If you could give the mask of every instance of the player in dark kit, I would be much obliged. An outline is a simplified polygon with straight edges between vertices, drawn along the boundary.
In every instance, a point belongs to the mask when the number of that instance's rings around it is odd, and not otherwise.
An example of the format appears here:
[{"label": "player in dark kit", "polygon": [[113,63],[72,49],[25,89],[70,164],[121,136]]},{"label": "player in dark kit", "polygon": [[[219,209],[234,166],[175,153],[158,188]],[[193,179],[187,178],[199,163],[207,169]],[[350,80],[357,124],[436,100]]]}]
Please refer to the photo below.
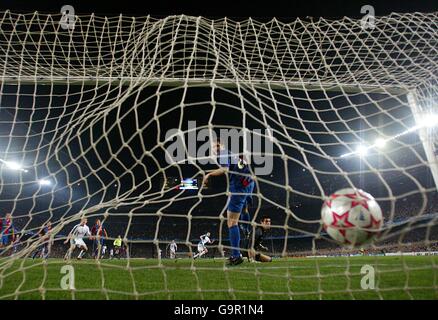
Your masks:
[{"label": "player in dark kit", "polygon": [[271,220],[268,216],[263,216],[260,220],[260,226],[257,226],[255,230],[254,237],[250,237],[247,246],[247,256],[249,261],[269,262],[273,261],[271,257],[259,252],[262,251],[269,251],[262,243],[264,239],[266,233],[270,228],[271,224]]},{"label": "player in dark kit", "polygon": [[101,258],[102,248],[104,246],[105,240],[108,236],[107,232],[105,228],[101,222],[100,219],[97,219],[95,225],[92,227],[91,232],[93,239],[94,239],[93,244],[93,255],[95,259],[99,259]]},{"label": "player in dark kit", "polygon": [[51,249],[52,240],[50,238],[52,227],[50,220],[46,225],[42,227],[38,233],[38,237],[39,237],[42,243],[35,251],[32,256],[32,259],[36,259],[34,258],[39,257],[46,259],[47,259],[50,253]]}]

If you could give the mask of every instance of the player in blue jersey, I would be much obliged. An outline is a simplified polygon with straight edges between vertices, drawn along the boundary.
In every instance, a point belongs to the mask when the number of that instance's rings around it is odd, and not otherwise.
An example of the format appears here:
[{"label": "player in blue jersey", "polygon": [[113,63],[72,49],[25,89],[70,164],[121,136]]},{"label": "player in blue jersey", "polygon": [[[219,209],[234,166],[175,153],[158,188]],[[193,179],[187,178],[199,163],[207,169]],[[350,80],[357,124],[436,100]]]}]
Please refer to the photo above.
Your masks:
[{"label": "player in blue jersey", "polygon": [[252,229],[251,222],[251,218],[249,210],[253,203],[252,196],[247,196],[246,201],[244,208],[241,213],[240,218],[241,223],[239,223],[239,226],[242,232],[245,239],[249,237],[250,234]]},{"label": "player in blue jersey", "polygon": [[205,175],[204,180],[204,184],[206,185],[210,177],[219,176],[223,174],[228,174],[229,190],[231,194],[228,199],[227,216],[227,224],[229,233],[229,237],[232,249],[229,261],[229,265],[237,265],[243,262],[240,252],[240,232],[238,224],[241,213],[248,201],[248,197],[250,197],[253,192],[255,183],[251,176],[251,172],[248,164],[243,158],[236,155],[230,154],[221,141],[216,141],[213,146],[213,152],[218,158],[218,162],[221,167]]}]

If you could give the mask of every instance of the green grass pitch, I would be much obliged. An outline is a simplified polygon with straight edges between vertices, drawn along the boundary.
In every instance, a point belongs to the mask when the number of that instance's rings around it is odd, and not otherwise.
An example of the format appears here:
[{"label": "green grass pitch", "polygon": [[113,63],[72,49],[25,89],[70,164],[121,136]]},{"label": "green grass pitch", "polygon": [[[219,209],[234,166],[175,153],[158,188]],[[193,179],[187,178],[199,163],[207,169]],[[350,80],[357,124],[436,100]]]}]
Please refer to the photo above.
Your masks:
[{"label": "green grass pitch", "polygon": [[[350,257],[286,259],[277,259],[270,263],[246,263],[235,267],[226,267],[224,259],[201,259],[194,261],[187,259],[179,259],[175,262],[164,258],[160,263],[155,259],[103,260],[99,263],[91,259],[70,262],[75,272],[75,290],[62,290],[60,286],[62,276],[61,269],[67,263],[58,259],[50,259],[46,262],[39,260],[0,260],[0,299],[197,299],[352,299],[438,299],[438,256],[407,256],[402,257]],[[375,289],[362,290],[361,285],[361,268],[365,265],[371,265],[375,271]]]}]

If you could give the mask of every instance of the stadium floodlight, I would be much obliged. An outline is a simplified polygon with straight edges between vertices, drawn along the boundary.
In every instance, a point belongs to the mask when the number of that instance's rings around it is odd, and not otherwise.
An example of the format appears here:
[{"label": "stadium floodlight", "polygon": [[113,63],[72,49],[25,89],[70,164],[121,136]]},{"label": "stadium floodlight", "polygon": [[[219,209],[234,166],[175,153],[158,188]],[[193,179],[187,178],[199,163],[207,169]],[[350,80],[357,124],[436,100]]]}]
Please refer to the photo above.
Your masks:
[{"label": "stadium floodlight", "polygon": [[387,140],[386,142],[386,140],[382,138],[378,138],[377,140],[376,138],[375,145],[376,146],[379,148],[384,148],[386,145]]},{"label": "stadium floodlight", "polygon": [[14,170],[20,170],[22,169],[21,165],[17,164],[19,163],[13,162],[8,162],[10,161],[6,162],[5,163],[5,164],[9,169]]},{"label": "stadium floodlight", "polygon": [[368,148],[366,146],[362,145],[361,145],[357,147],[356,152],[359,156],[366,156],[368,152]]},{"label": "stadium floodlight", "polygon": [[426,114],[422,116],[419,125],[421,127],[426,127],[430,128],[438,125],[438,114]]},{"label": "stadium floodlight", "polygon": [[42,179],[38,181],[41,186],[49,186],[51,185],[51,181],[47,179]]},{"label": "stadium floodlight", "polygon": [[0,159],[0,162],[4,164],[8,169],[18,171],[22,171],[27,172],[27,170],[22,167],[19,163],[11,161],[6,161],[2,159]]}]

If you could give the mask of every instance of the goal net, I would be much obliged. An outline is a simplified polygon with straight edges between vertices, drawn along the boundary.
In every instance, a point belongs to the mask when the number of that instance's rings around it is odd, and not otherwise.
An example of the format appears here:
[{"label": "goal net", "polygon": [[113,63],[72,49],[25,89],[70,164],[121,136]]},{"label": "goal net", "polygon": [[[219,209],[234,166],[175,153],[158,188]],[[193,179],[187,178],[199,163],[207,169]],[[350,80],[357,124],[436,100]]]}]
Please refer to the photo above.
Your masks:
[{"label": "goal net", "polygon": [[[38,13],[21,14],[0,12],[0,200],[2,231],[0,266],[0,299],[345,299],[437,298],[438,204],[437,124],[438,82],[438,13],[393,14],[375,18],[372,25],[353,19],[297,19],[291,22],[219,19],[215,20],[181,15],[157,19],[151,17],[50,15]],[[384,223],[374,241],[364,246],[343,246],[334,241],[321,226],[321,207],[328,196],[343,188],[360,188],[374,197],[382,209]],[[236,267],[227,265],[232,248],[228,227],[230,175],[212,176],[203,184],[204,176],[222,165],[210,147],[217,138],[248,164],[247,176],[255,181],[248,217],[240,215],[241,254],[257,252],[272,258],[272,262],[246,261]],[[263,247],[254,248],[255,236],[264,216],[272,221],[263,234]],[[209,233],[211,241],[200,247],[208,249],[197,259],[200,237]],[[68,235],[85,217],[92,236],[87,234],[84,226],[76,227],[73,238]],[[67,261],[63,261],[72,240],[74,250]],[[250,235],[245,245],[243,231]]]}]

